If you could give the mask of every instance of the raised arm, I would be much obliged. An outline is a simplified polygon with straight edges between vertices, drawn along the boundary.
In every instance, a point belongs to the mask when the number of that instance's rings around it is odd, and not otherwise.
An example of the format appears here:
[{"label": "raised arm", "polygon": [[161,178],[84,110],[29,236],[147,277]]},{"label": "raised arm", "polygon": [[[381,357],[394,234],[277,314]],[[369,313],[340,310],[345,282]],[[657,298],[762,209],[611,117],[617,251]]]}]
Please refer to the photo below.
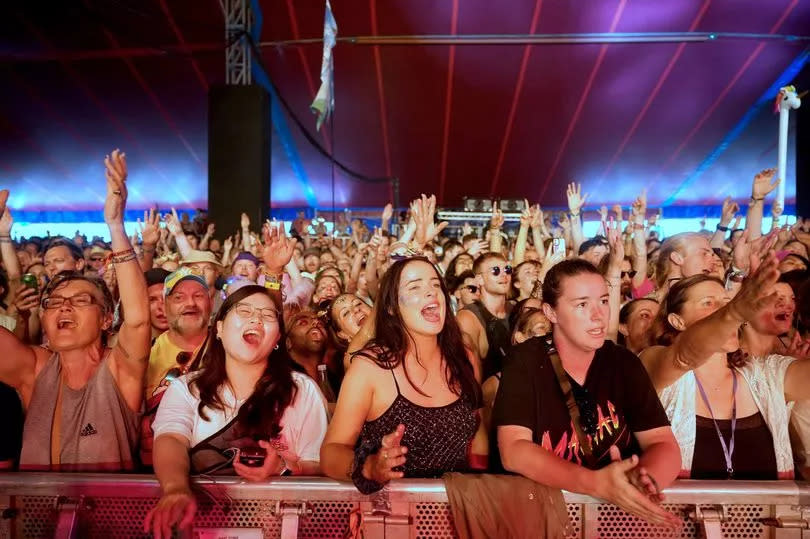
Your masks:
[{"label": "raised arm", "polygon": [[752,193],[746,216],[746,229],[749,233],[749,239],[754,240],[758,238],[762,235],[762,225],[764,204],[764,200],[767,195],[776,188],[780,181],[780,178],[774,179],[776,172],[776,168],[770,168],[761,171],[754,177],[752,187]]},{"label": "raised arm", "polygon": [[726,234],[729,230],[729,225],[739,210],[739,205],[728,196],[723,202],[720,221],[713,235],[710,243],[712,248],[722,248],[725,242]]},{"label": "raised arm", "polygon": [[646,187],[633,205],[633,221],[632,225],[633,229],[633,246],[632,265],[633,269],[636,273],[632,279],[632,288],[640,288],[644,282],[647,276],[648,262],[646,244],[646,235],[644,225],[644,221],[647,209],[647,204]]},{"label": "raised arm", "polygon": [[495,205],[493,205],[492,215],[489,227],[489,244],[490,252],[498,253],[502,253],[502,243],[501,228],[504,222],[504,218],[500,209]]},{"label": "raised arm", "polygon": [[203,251],[208,250],[209,244],[211,239],[212,239],[215,232],[215,223],[210,223],[207,227],[205,233],[201,239],[198,246],[199,250]]},{"label": "raised arm", "polygon": [[22,273],[11,236],[11,232],[13,224],[13,220],[10,209],[7,206],[7,200],[9,196],[9,190],[0,190],[0,208],[3,208],[0,218],[0,252],[2,255],[2,260],[9,282],[15,282],[20,278]]},{"label": "raised arm", "polygon": [[532,209],[532,218],[530,223],[534,247],[539,257],[543,258],[540,262],[544,262],[544,239],[552,236],[547,230],[543,212],[538,203]]},{"label": "raised arm", "polygon": [[174,239],[181,258],[187,257],[191,253],[192,248],[186,237],[175,208],[171,208],[171,214],[167,214],[164,218],[167,228]]},{"label": "raised arm", "polygon": [[150,315],[146,284],[144,276],[124,227],[124,218],[127,196],[127,168],[125,154],[116,149],[105,159],[107,191],[104,208],[104,217],[111,236],[112,258],[119,287],[120,298],[124,321],[119,333],[116,347],[111,357],[114,362],[113,373],[119,388],[131,409],[138,410],[142,401],[143,381],[148,363],[150,348]]},{"label": "raised arm", "polygon": [[[655,346],[642,352],[641,359],[650,376],[652,383],[658,392],[674,383],[684,374],[699,367],[715,354],[721,351],[724,344],[738,331],[741,324],[754,318],[776,301],[776,295],[773,288],[779,277],[778,262],[775,256],[771,252],[755,273],[744,281],[738,293],[731,301],[708,316],[683,329],[671,346]],[[672,323],[682,325],[682,321],[676,318]]]},{"label": "raised arm", "polygon": [[619,323],[619,315],[621,308],[621,265],[624,258],[624,245],[622,241],[619,225],[615,223],[608,223],[606,232],[610,248],[606,279],[608,283],[610,314],[606,337],[612,341],[617,342]]},{"label": "raised arm", "polygon": [[142,271],[147,271],[152,268],[157,246],[160,239],[160,217],[158,212],[154,208],[144,212],[143,222],[140,225],[140,231],[142,239],[142,245],[140,263]]},{"label": "raised arm", "polygon": [[572,182],[567,188],[567,198],[570,216],[571,227],[570,225],[573,254],[577,254],[580,246],[584,241],[580,214],[589,194],[582,195],[581,184]]},{"label": "raised arm", "polygon": [[528,201],[524,199],[524,209],[521,216],[519,229],[515,244],[515,249],[513,263],[516,266],[523,262],[525,258],[525,254],[528,240],[528,233],[531,225],[533,208],[529,206]]}]

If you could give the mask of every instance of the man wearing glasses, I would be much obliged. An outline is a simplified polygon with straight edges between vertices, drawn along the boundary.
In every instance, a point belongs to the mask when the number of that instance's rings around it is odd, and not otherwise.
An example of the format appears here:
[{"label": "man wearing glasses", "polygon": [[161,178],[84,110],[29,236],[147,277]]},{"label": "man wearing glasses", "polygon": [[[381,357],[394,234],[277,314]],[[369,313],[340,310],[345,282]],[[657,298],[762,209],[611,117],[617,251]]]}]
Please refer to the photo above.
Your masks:
[{"label": "man wearing glasses", "polygon": [[455,314],[461,309],[472,304],[480,299],[479,287],[476,283],[476,276],[471,270],[467,270],[458,275],[452,283],[449,283],[451,297],[454,301],[453,309]]},{"label": "man wearing glasses", "polygon": [[[133,470],[138,421],[143,399],[143,382],[148,360],[150,325],[145,279],[124,228],[123,219],[127,194],[126,180],[127,170],[124,154],[117,150],[105,159],[107,186],[104,215],[112,240],[112,259],[120,288],[120,302],[126,316],[113,348],[107,346],[108,331],[113,321],[113,299],[104,282],[76,271],[56,272],[43,294],[41,320],[48,347],[27,346],[5,329],[0,328],[0,346],[5,358],[0,364],[0,381],[14,387],[21,396],[26,413],[20,468],[24,470],[102,472]],[[4,211],[8,192],[0,192],[0,216]]]},{"label": "man wearing glasses", "polygon": [[502,370],[502,361],[508,351],[511,333],[508,321],[511,305],[507,300],[511,284],[512,268],[503,256],[497,253],[487,253],[478,258],[473,264],[473,271],[480,296],[479,300],[459,311],[457,319],[465,338],[466,344],[472,348],[481,363],[483,380]]}]

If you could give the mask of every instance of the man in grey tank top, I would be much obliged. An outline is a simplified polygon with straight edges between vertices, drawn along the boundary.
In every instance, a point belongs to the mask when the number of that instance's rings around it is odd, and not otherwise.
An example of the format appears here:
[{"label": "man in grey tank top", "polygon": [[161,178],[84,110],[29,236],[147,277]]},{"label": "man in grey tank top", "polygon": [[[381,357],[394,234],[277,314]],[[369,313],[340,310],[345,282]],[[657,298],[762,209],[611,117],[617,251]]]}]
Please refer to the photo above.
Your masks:
[{"label": "man in grey tank top", "polygon": [[[137,438],[137,426],[143,398],[143,383],[149,352],[150,328],[149,307],[144,276],[124,228],[123,220],[127,195],[127,168],[124,154],[116,150],[105,159],[106,193],[104,216],[111,235],[112,259],[118,281],[122,311],[126,315],[114,348],[106,348],[106,337],[113,320],[114,301],[104,282],[76,271],[57,273],[45,289],[41,301],[41,322],[48,348],[27,345],[6,329],[0,328],[0,347],[5,359],[0,364],[0,380],[16,389],[20,395],[26,412],[20,468],[24,470],[91,471],[108,472],[134,469],[133,453]],[[7,190],[0,193],[0,217],[6,210]]]}]

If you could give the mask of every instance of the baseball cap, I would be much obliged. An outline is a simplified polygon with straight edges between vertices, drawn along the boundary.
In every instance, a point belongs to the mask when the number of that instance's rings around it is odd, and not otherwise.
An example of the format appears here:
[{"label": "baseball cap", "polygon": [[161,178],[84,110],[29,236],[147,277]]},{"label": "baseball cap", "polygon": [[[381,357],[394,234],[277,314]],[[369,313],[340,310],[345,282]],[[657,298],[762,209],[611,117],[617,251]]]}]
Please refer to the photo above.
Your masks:
[{"label": "baseball cap", "polygon": [[182,267],[167,276],[164,281],[164,297],[168,297],[179,283],[185,280],[194,280],[207,290],[208,290],[208,286],[203,276],[196,270],[186,267]]},{"label": "baseball cap", "polygon": [[211,263],[218,267],[221,267],[221,262],[211,251],[191,250],[185,258],[179,263],[182,265],[190,265],[190,264],[206,262]]}]

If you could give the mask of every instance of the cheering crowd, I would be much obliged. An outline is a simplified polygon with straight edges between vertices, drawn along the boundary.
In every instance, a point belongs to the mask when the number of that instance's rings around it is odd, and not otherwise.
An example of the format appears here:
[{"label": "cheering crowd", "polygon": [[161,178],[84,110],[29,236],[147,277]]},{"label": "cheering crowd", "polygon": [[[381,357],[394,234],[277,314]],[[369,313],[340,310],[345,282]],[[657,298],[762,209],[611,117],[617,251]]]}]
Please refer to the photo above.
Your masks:
[{"label": "cheering crowd", "polygon": [[83,238],[13,238],[13,215],[6,202],[14,193],[0,192],[0,249],[4,271],[0,280],[0,389],[5,433],[0,458],[8,470],[155,473],[163,496],[146,518],[145,529],[170,538],[172,526],[188,527],[197,511],[190,476],[227,474],[258,482],[285,475],[323,475],[353,483],[361,493],[374,493],[392,479],[440,477],[447,472],[517,474],[546,486],[598,497],[659,526],[676,526],[681,519],[662,508],[662,491],[678,477],[702,479],[785,479],[810,476],[810,222],[780,223],[782,208],[773,203],[769,231],[763,233],[765,200],[778,184],[773,168],[755,175],[743,222],[738,204],[726,199],[718,227],[660,238],[654,230],[660,217],[648,210],[645,192],[629,208],[601,208],[599,235],[584,238],[581,216],[587,197],[575,183],[567,187],[568,212],[552,215],[526,203],[517,232],[507,230],[502,213],[494,208],[488,227],[478,233],[468,226],[457,235],[436,221],[435,197],[421,196],[399,217],[388,204],[374,230],[358,219],[334,223],[345,235],[327,234],[322,223],[298,217],[288,230],[272,222],[254,224],[243,214],[240,230],[220,242],[214,223],[148,211],[133,238],[123,229],[127,195],[126,155],[116,150],[105,158],[106,192],[104,214],[111,242]]}]

